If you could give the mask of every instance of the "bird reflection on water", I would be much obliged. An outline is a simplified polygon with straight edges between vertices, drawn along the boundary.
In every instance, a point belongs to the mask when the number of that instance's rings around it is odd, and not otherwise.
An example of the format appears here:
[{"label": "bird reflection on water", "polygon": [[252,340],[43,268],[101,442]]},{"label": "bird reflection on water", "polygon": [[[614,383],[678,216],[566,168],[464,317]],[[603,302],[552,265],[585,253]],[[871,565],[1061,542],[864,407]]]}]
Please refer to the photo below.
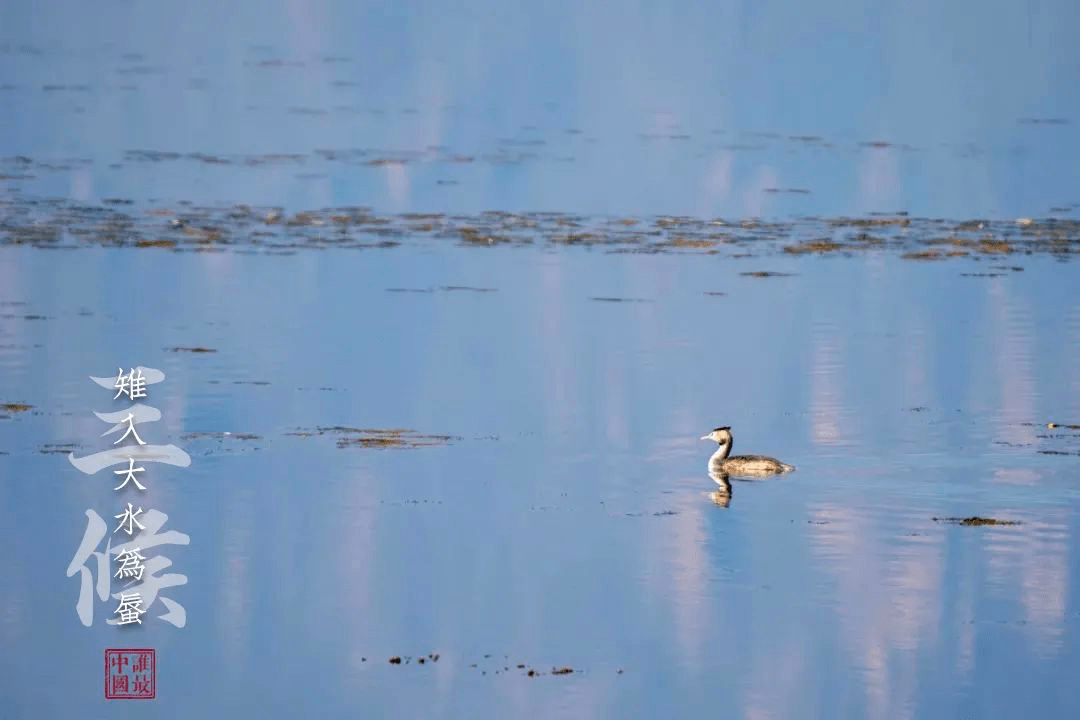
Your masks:
[{"label": "bird reflection on water", "polygon": [[718,488],[709,494],[710,499],[717,505],[726,508],[730,505],[732,490],[732,486],[729,480],[729,474],[718,467],[709,466],[709,477],[717,484]]}]

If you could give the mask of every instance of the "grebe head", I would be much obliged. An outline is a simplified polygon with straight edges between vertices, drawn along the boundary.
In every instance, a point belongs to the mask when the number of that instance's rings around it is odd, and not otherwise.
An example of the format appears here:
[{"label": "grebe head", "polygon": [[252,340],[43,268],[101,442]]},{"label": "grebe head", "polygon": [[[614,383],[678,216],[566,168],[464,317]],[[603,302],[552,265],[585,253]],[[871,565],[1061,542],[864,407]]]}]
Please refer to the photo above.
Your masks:
[{"label": "grebe head", "polygon": [[706,440],[710,439],[716,441],[720,446],[726,445],[731,443],[732,438],[730,430],[730,426],[725,426],[716,428],[706,435],[701,437],[702,440]]}]

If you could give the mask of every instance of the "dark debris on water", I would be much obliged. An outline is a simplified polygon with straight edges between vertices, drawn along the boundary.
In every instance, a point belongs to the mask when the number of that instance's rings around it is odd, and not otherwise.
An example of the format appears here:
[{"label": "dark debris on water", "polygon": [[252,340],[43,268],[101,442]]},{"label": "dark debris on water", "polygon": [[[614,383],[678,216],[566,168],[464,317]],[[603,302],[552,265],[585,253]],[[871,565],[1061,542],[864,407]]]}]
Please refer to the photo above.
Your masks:
[{"label": "dark debris on water", "polygon": [[[568,665],[555,665],[545,672],[523,662],[512,662],[509,655],[504,655],[499,658],[493,658],[491,654],[485,654],[482,659],[468,664],[469,669],[478,670],[483,675],[501,675],[519,671],[522,677],[538,677],[546,675],[559,676],[582,672]],[[390,665],[411,665],[415,659],[415,664],[422,665],[438,662],[441,655],[435,652],[415,657],[404,655],[394,655],[387,660]],[[623,669],[619,668],[616,674],[623,674]]]},{"label": "dark debris on water", "polygon": [[975,516],[965,518],[953,517],[937,517],[931,518],[936,522],[958,525],[969,526],[1012,526],[1019,525],[1020,521],[1005,520],[994,518]]}]

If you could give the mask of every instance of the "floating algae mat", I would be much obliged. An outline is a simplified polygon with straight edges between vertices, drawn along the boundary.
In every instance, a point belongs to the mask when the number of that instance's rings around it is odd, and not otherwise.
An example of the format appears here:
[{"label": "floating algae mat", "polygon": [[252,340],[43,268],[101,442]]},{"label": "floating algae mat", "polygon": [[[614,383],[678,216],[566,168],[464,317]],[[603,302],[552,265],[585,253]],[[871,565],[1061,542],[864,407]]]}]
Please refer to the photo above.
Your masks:
[{"label": "floating algae mat", "polygon": [[[741,257],[781,253],[796,255],[853,254],[884,250],[912,260],[944,260],[955,257],[1048,254],[1065,257],[1080,252],[1080,220],[1055,218],[1006,221],[972,220],[954,221],[906,216],[814,218],[775,222],[755,220],[661,216],[617,219],[548,212],[487,212],[470,215],[431,213],[379,214],[367,207],[347,207],[286,213],[278,209],[246,206],[151,208],[139,211],[127,205],[105,204],[96,206],[57,200],[45,201],[10,199],[0,201],[0,245],[28,245],[46,248],[98,246],[143,248],[161,251],[278,250],[312,248],[392,249],[405,244],[426,244],[439,241],[466,246],[533,245],[600,247],[611,252],[727,254]],[[490,291],[486,288],[445,286],[440,289]],[[178,348],[174,351],[205,352],[202,348]],[[765,277],[783,274],[761,271],[752,274]]]},{"label": "floating algae mat", "polygon": [[448,435],[435,435],[421,434],[410,429],[396,428],[383,429],[375,428],[355,428],[340,426],[318,427],[311,430],[300,429],[286,434],[304,437],[316,435],[336,435],[338,448],[356,447],[373,448],[415,448],[445,445],[460,438]]}]

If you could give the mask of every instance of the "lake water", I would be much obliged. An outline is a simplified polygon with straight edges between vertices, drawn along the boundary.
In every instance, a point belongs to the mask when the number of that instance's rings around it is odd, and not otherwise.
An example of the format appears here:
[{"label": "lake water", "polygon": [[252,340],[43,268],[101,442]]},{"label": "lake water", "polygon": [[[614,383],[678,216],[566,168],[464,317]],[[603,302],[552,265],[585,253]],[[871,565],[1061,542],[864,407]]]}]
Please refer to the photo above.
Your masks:
[{"label": "lake water", "polygon": [[[152,6],[6,3],[0,10],[0,662],[0,718],[417,717],[1072,718],[1080,708],[1080,368],[1078,72],[1075,5],[873,7],[832,1],[813,11],[801,6],[510,6],[359,8],[347,3]],[[110,524],[127,502],[162,511],[191,544],[157,549],[188,582],[161,592],[187,609],[184,628],[161,621],[159,603],[133,628],[106,625],[116,603],[95,600],[90,628],[76,614],[80,578],[65,576],[93,510]],[[67,460],[111,447],[98,413],[128,407],[89,379],[140,365],[166,373],[144,401],[162,412],[140,435],[187,451],[191,466],[148,465],[144,491],[113,491],[115,475],[83,475]],[[706,471],[715,444],[697,439],[717,425],[732,425],[734,452],[770,454],[798,468],[791,474],[718,486]],[[103,650],[154,647],[158,696],[149,704],[103,698]]]}]

